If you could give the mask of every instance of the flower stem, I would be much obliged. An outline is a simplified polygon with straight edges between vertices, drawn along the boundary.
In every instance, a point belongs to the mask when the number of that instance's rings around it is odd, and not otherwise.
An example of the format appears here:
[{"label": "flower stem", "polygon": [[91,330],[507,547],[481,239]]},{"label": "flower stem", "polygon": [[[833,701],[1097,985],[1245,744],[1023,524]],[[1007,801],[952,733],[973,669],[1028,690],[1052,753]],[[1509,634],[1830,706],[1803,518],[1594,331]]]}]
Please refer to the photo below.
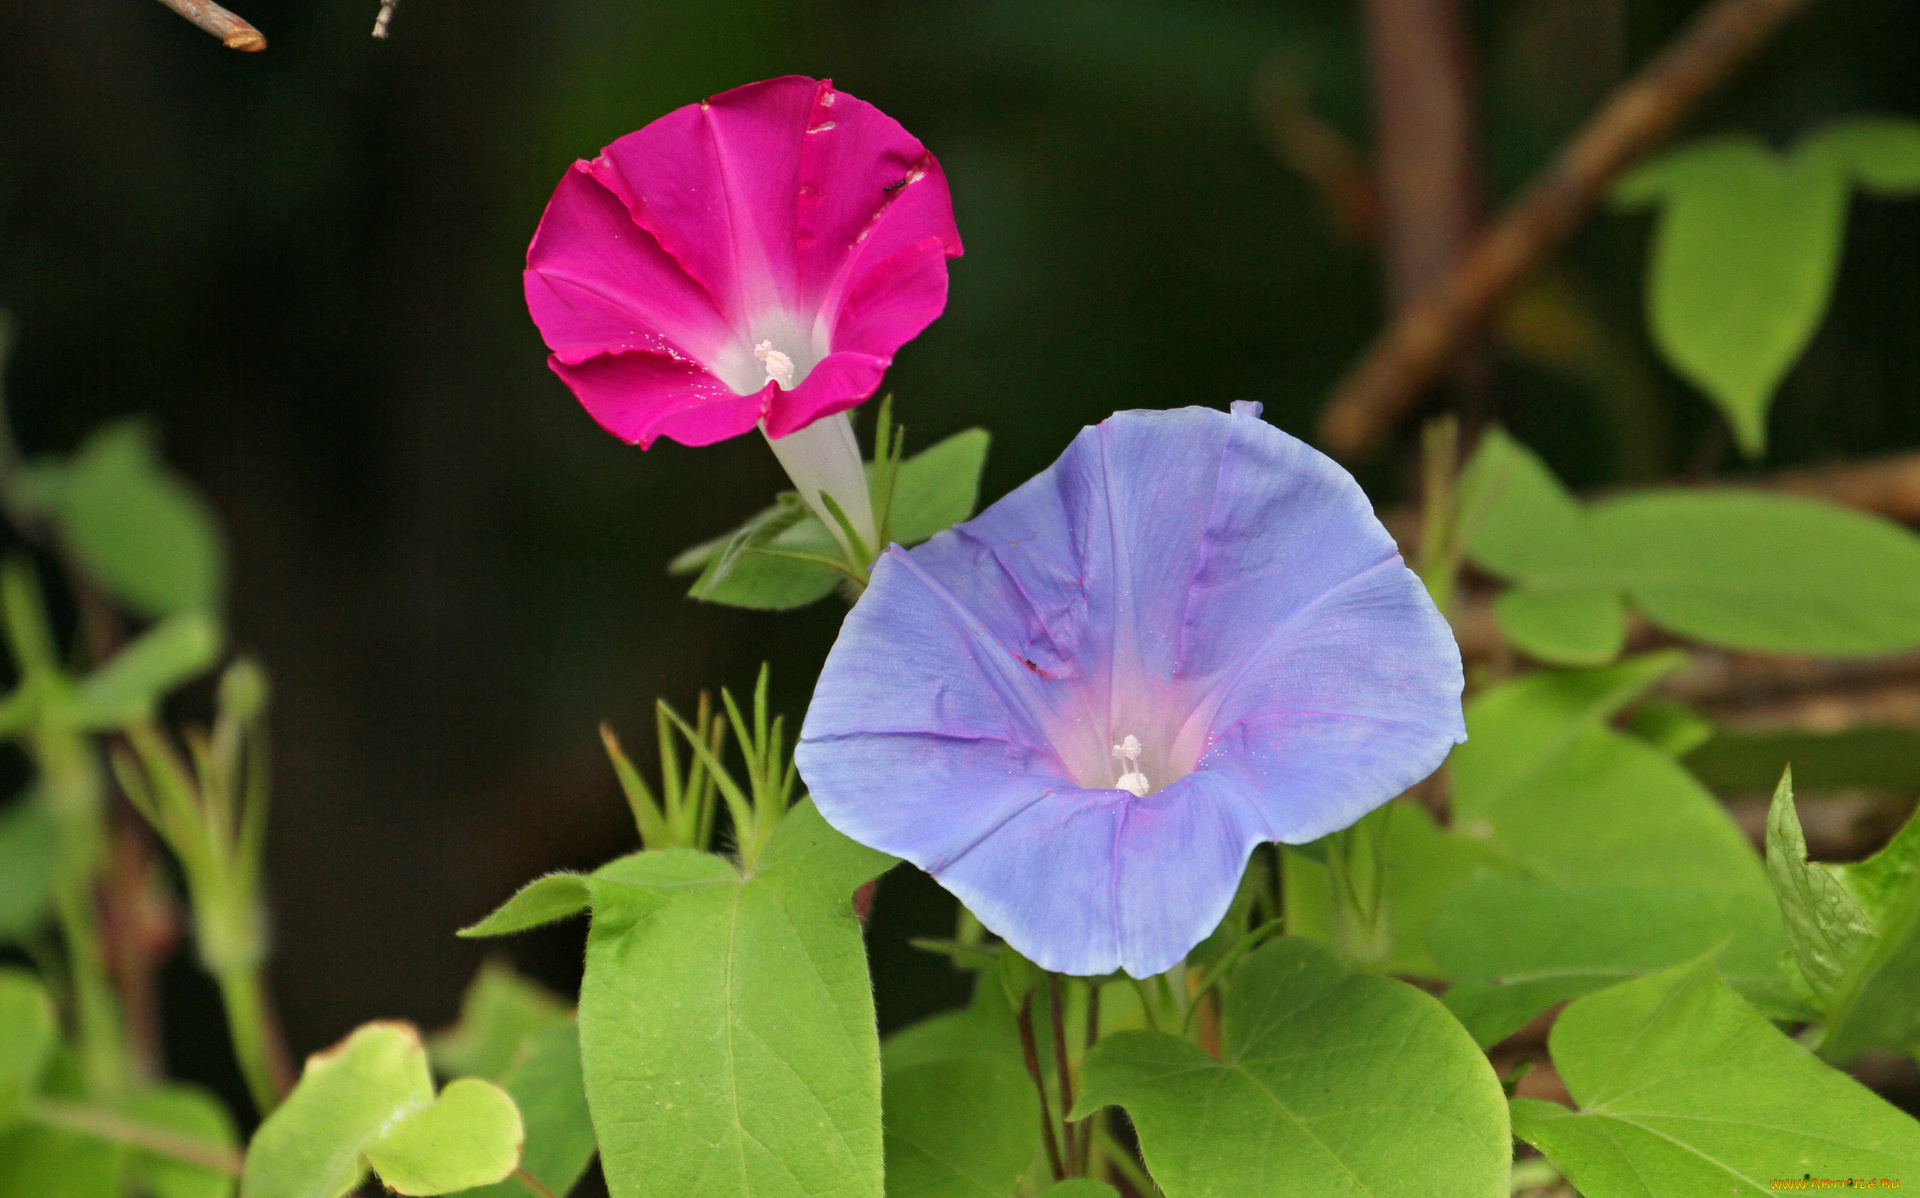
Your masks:
[{"label": "flower stem", "polygon": [[1070,1176],[1083,1176],[1084,1166],[1078,1148],[1080,1127],[1068,1118],[1074,1104],[1073,1088],[1065,1034],[1063,994],[1059,974],[1048,971],[1048,993],[1051,1028],[1060,1104],[1060,1116],[1065,1169]]},{"label": "flower stem", "polygon": [[274,1110],[292,1087],[293,1075],[287,1052],[268,1000],[260,967],[225,967],[218,972],[217,980],[225,1009],[233,1048],[255,1108],[262,1118]]},{"label": "flower stem", "polygon": [[1052,1175],[1056,1181],[1064,1180],[1066,1176],[1054,1129],[1054,1123],[1038,1054],[1032,1014],[1033,997],[1030,991],[1023,1000],[1018,1018],[1018,1023],[1026,1069],[1035,1087],[1039,1101],[1041,1127]]}]

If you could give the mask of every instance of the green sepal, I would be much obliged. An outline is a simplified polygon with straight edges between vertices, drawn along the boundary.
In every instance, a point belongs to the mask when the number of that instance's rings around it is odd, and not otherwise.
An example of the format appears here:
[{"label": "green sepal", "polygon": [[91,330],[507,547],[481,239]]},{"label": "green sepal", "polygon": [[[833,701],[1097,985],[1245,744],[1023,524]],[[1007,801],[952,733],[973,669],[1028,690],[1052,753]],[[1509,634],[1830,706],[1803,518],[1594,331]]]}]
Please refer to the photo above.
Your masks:
[{"label": "green sepal", "polygon": [[477,923],[461,929],[456,934],[463,937],[489,937],[515,933],[574,916],[587,910],[590,902],[589,881],[584,875],[563,871],[542,876],[525,885],[503,904]]}]

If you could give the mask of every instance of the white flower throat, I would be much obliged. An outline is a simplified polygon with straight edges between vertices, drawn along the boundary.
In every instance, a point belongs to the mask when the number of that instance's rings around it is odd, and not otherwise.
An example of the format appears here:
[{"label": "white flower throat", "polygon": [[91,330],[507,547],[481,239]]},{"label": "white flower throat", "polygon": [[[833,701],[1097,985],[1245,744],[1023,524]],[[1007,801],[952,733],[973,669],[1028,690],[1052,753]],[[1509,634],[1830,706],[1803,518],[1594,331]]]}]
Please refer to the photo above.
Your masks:
[{"label": "white flower throat", "polygon": [[778,383],[783,390],[792,390],[794,383],[795,364],[790,356],[774,348],[770,340],[763,340],[754,347],[754,357],[764,365],[767,380]]},{"label": "white flower throat", "polygon": [[1151,784],[1139,768],[1139,758],[1144,748],[1133,734],[1128,734],[1120,743],[1112,746],[1112,755],[1120,761],[1124,771],[1114,784],[1116,788],[1128,791],[1137,797],[1144,797],[1151,791]]}]

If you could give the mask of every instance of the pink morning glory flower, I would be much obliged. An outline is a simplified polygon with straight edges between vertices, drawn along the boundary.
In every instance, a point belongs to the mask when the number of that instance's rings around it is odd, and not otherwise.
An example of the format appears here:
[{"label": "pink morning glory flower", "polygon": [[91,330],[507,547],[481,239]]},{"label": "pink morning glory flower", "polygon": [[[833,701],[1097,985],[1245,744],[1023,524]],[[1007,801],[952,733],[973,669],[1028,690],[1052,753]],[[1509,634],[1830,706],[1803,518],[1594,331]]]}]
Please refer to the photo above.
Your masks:
[{"label": "pink morning glory flower", "polygon": [[817,498],[789,458],[829,459],[818,488],[858,484],[858,508],[865,508],[865,481],[842,460],[852,442],[850,427],[827,428],[784,448],[781,441],[874,395],[896,351],[942,312],[947,294],[947,260],[962,253],[945,176],[927,149],[888,115],[823,81],[789,77],[744,86],[676,110],[575,164],[561,180],[529,248],[525,287],[529,309],[551,351],[550,365],[604,429],[643,448],[662,435],[687,445],[705,445],[762,427],[810,502]]},{"label": "pink morning glory flower", "polygon": [[973,519],[911,551],[889,548],[831,650],[804,723],[796,761],[822,815],[845,835],[925,868],[1021,954],[1058,973],[1154,975],[1174,966],[1219,923],[1258,842],[1305,843],[1344,827],[1434,771],[1464,735],[1461,658],[1450,630],[1350,476],[1330,459],[1259,419],[1259,405],[1239,402],[1230,414],[1202,408],[1124,412],[1083,431],[1055,464]]}]

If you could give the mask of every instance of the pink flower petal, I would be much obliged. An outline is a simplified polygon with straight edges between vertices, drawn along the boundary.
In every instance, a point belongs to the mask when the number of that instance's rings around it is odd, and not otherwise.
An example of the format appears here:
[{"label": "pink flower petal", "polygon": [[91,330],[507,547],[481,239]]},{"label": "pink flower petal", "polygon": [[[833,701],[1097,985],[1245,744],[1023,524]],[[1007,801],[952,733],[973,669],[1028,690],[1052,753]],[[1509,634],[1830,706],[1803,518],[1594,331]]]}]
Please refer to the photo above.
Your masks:
[{"label": "pink flower petal", "polygon": [[870,397],[878,389],[891,358],[855,352],[834,352],[818,363],[798,387],[790,391],[777,391],[771,401],[767,421],[769,435],[776,438],[783,437],[823,417],[853,408]]},{"label": "pink flower petal", "polygon": [[824,91],[808,128],[800,169],[797,243],[803,300],[810,307],[829,310],[860,283],[862,273],[923,238],[938,238],[944,257],[960,257],[962,250],[944,172],[922,143],[880,110],[845,93]]},{"label": "pink flower petal", "polygon": [[591,165],[594,175],[624,200],[634,220],[651,232],[693,278],[703,283],[729,321],[740,328],[766,308],[797,308],[800,299],[795,249],[800,166],[806,130],[820,94],[830,90],[830,83],[792,76],[735,88],[700,104],[685,106],[614,142]]},{"label": "pink flower petal", "polygon": [[600,425],[623,440],[646,447],[663,434],[685,445],[707,445],[750,431],[760,419],[767,393],[740,397],[698,363],[658,353],[633,351],[598,355],[578,364],[567,363],[556,353],[548,362]]},{"label": "pink flower petal", "polygon": [[851,350],[891,359],[895,352],[940,315],[946,303],[948,286],[945,248],[936,237],[927,237],[904,247],[864,275],[839,307],[831,341],[836,351]]},{"label": "pink flower petal", "polygon": [[528,306],[548,345],[565,362],[577,364],[599,353],[641,350],[709,360],[735,335],[708,295],[646,231],[635,224],[622,202],[593,177],[583,164],[578,164],[562,178],[529,248],[525,284]]}]

